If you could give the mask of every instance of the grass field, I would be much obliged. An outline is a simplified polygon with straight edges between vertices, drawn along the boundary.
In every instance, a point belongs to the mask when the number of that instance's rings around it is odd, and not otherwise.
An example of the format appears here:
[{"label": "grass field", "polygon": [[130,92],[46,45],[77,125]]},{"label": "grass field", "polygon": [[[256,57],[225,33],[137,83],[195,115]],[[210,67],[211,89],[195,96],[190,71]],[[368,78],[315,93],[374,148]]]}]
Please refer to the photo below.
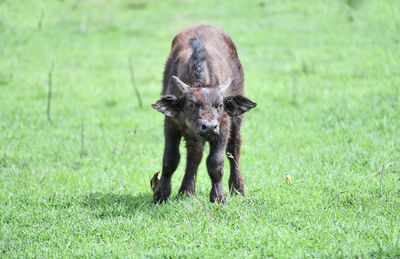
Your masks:
[{"label": "grass field", "polygon": [[[288,257],[400,257],[400,3],[396,1],[350,0],[344,1],[163,1],[147,0],[107,1],[103,0],[25,1],[0,0],[0,257],[169,257],[173,258]],[[241,166],[245,181],[245,197],[227,196],[226,206],[209,203],[210,181],[203,161],[199,169],[197,192],[194,198],[176,198],[185,164],[183,143],[181,149],[183,159],[173,178],[171,198],[167,204],[153,205],[149,180],[154,172],[160,170],[163,148],[163,116],[149,106],[159,98],[163,68],[174,35],[186,26],[207,23],[222,27],[234,40],[245,71],[247,96],[259,104],[257,108],[246,114],[242,129],[243,140]],[[140,108],[130,80],[129,56],[132,60],[136,82],[145,105]],[[48,74],[53,63],[51,113],[54,126],[47,119]],[[283,177],[287,171],[293,176],[294,185],[286,184]],[[226,163],[224,184],[227,190],[228,167]]]}]

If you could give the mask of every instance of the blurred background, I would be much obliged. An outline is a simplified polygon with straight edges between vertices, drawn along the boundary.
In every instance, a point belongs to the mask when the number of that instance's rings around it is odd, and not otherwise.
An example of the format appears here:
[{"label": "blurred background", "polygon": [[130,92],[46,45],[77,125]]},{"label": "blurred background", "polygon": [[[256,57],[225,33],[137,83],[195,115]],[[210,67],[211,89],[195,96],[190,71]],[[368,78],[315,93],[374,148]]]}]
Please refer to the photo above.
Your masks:
[{"label": "blurred background", "polygon": [[[397,141],[386,130],[393,132],[398,127],[399,73],[400,23],[398,3],[355,0],[337,1],[260,1],[227,3],[223,1],[100,1],[27,1],[23,3],[3,0],[0,7],[1,48],[0,79],[1,101],[0,118],[2,149],[3,154],[39,167],[52,162],[53,167],[68,168],[80,151],[81,123],[85,120],[85,149],[89,160],[104,164],[105,169],[114,166],[130,171],[141,170],[141,174],[158,170],[163,147],[162,116],[149,107],[159,96],[163,69],[173,36],[185,27],[202,23],[209,23],[223,28],[233,39],[244,67],[247,95],[259,104],[258,108],[250,113],[244,124],[244,151],[248,152],[249,146],[256,146],[249,155],[261,158],[248,165],[252,170],[281,158],[290,159],[289,153],[302,151],[309,142],[329,148],[347,140],[364,138],[358,156],[363,156],[362,146],[370,146],[379,149],[374,141]],[[49,124],[46,115],[48,91],[48,76],[53,64],[51,116],[56,128]],[[143,99],[144,107],[140,109],[130,78],[129,59],[131,57],[136,84]],[[110,164],[110,156],[127,159]],[[273,166],[286,171],[287,164]],[[143,167],[132,167],[134,160]],[[388,154],[399,156],[397,151]]]}]

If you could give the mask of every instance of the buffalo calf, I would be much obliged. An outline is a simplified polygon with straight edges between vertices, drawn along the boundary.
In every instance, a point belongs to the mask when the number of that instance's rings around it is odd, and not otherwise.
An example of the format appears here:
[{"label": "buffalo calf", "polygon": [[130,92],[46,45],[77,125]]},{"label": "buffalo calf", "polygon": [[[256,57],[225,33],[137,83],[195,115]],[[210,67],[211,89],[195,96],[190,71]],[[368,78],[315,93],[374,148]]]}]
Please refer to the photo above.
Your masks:
[{"label": "buffalo calf", "polygon": [[238,57],[236,48],[230,37],[222,29],[209,25],[200,25],[185,29],[175,36],[172,43],[171,51],[165,66],[163,82],[162,97],[152,107],[165,115],[164,131],[165,137],[165,145],[162,166],[162,174],[154,193],[154,202],[165,202],[171,193],[171,178],[180,161],[179,144],[182,137],[185,138],[187,151],[187,163],[184,177],[179,192],[190,195],[195,192],[197,170],[202,158],[205,143],[210,142],[210,152],[206,161],[207,168],[212,184],[210,196],[210,201],[225,202],[225,193],[222,182],[225,152],[230,153],[229,159],[230,165],[229,187],[232,194],[244,194],[244,181],[239,168],[239,162],[241,142],[240,130],[243,113],[255,107],[256,103],[244,97],[244,78],[243,69]]}]

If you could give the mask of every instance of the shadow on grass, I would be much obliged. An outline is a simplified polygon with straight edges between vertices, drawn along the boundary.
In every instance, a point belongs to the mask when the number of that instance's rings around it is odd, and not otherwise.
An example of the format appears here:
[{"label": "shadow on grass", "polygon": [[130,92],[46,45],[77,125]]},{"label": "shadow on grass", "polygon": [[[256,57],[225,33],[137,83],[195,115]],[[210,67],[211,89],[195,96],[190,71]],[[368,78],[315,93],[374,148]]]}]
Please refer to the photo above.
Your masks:
[{"label": "shadow on grass", "polygon": [[187,213],[185,207],[188,206],[195,211],[200,210],[210,215],[211,211],[215,210],[219,211],[221,207],[217,204],[211,204],[208,200],[203,197],[196,196],[197,198],[179,195],[170,197],[166,203],[158,204],[153,203],[153,193],[141,193],[136,195],[112,193],[99,193],[91,193],[75,198],[81,206],[88,210],[93,216],[98,218],[117,217],[131,217],[137,215],[143,214],[147,217],[158,219],[176,216],[177,208],[184,213]]},{"label": "shadow on grass", "polygon": [[91,210],[95,216],[102,218],[110,216],[114,217],[121,216],[127,216],[141,212],[148,213],[154,210],[155,204],[152,203],[153,196],[152,193],[141,193],[137,195],[124,194],[110,193],[91,193],[80,198],[80,203],[85,207]]},{"label": "shadow on grass", "polygon": [[[188,210],[194,213],[204,213],[211,217],[221,214],[222,212],[230,214],[231,212],[228,206],[223,206],[217,203],[210,203],[208,198],[203,197],[209,195],[196,195],[193,197],[178,195],[170,197],[166,203],[158,204],[153,204],[153,193],[140,193],[136,195],[112,193],[91,193],[75,198],[80,203],[78,204],[89,211],[91,215],[98,218],[117,217],[132,217],[136,215],[146,215],[144,216],[157,219],[164,218],[168,218],[176,216],[178,210],[185,214]],[[266,206],[266,201],[264,197],[254,198],[245,198],[239,195],[230,198],[229,202],[233,206],[239,206],[242,204],[258,204],[261,206]]]}]

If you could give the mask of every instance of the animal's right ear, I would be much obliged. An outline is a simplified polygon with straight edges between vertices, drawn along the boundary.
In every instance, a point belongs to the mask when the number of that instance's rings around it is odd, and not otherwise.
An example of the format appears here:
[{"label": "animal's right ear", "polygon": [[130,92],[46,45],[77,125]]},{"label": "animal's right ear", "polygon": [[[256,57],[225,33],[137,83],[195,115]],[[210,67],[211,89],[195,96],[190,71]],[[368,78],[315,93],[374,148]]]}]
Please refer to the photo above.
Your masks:
[{"label": "animal's right ear", "polygon": [[151,104],[153,108],[169,117],[177,117],[181,109],[181,104],[180,99],[172,95],[167,95],[165,96],[164,96],[154,104]]}]

